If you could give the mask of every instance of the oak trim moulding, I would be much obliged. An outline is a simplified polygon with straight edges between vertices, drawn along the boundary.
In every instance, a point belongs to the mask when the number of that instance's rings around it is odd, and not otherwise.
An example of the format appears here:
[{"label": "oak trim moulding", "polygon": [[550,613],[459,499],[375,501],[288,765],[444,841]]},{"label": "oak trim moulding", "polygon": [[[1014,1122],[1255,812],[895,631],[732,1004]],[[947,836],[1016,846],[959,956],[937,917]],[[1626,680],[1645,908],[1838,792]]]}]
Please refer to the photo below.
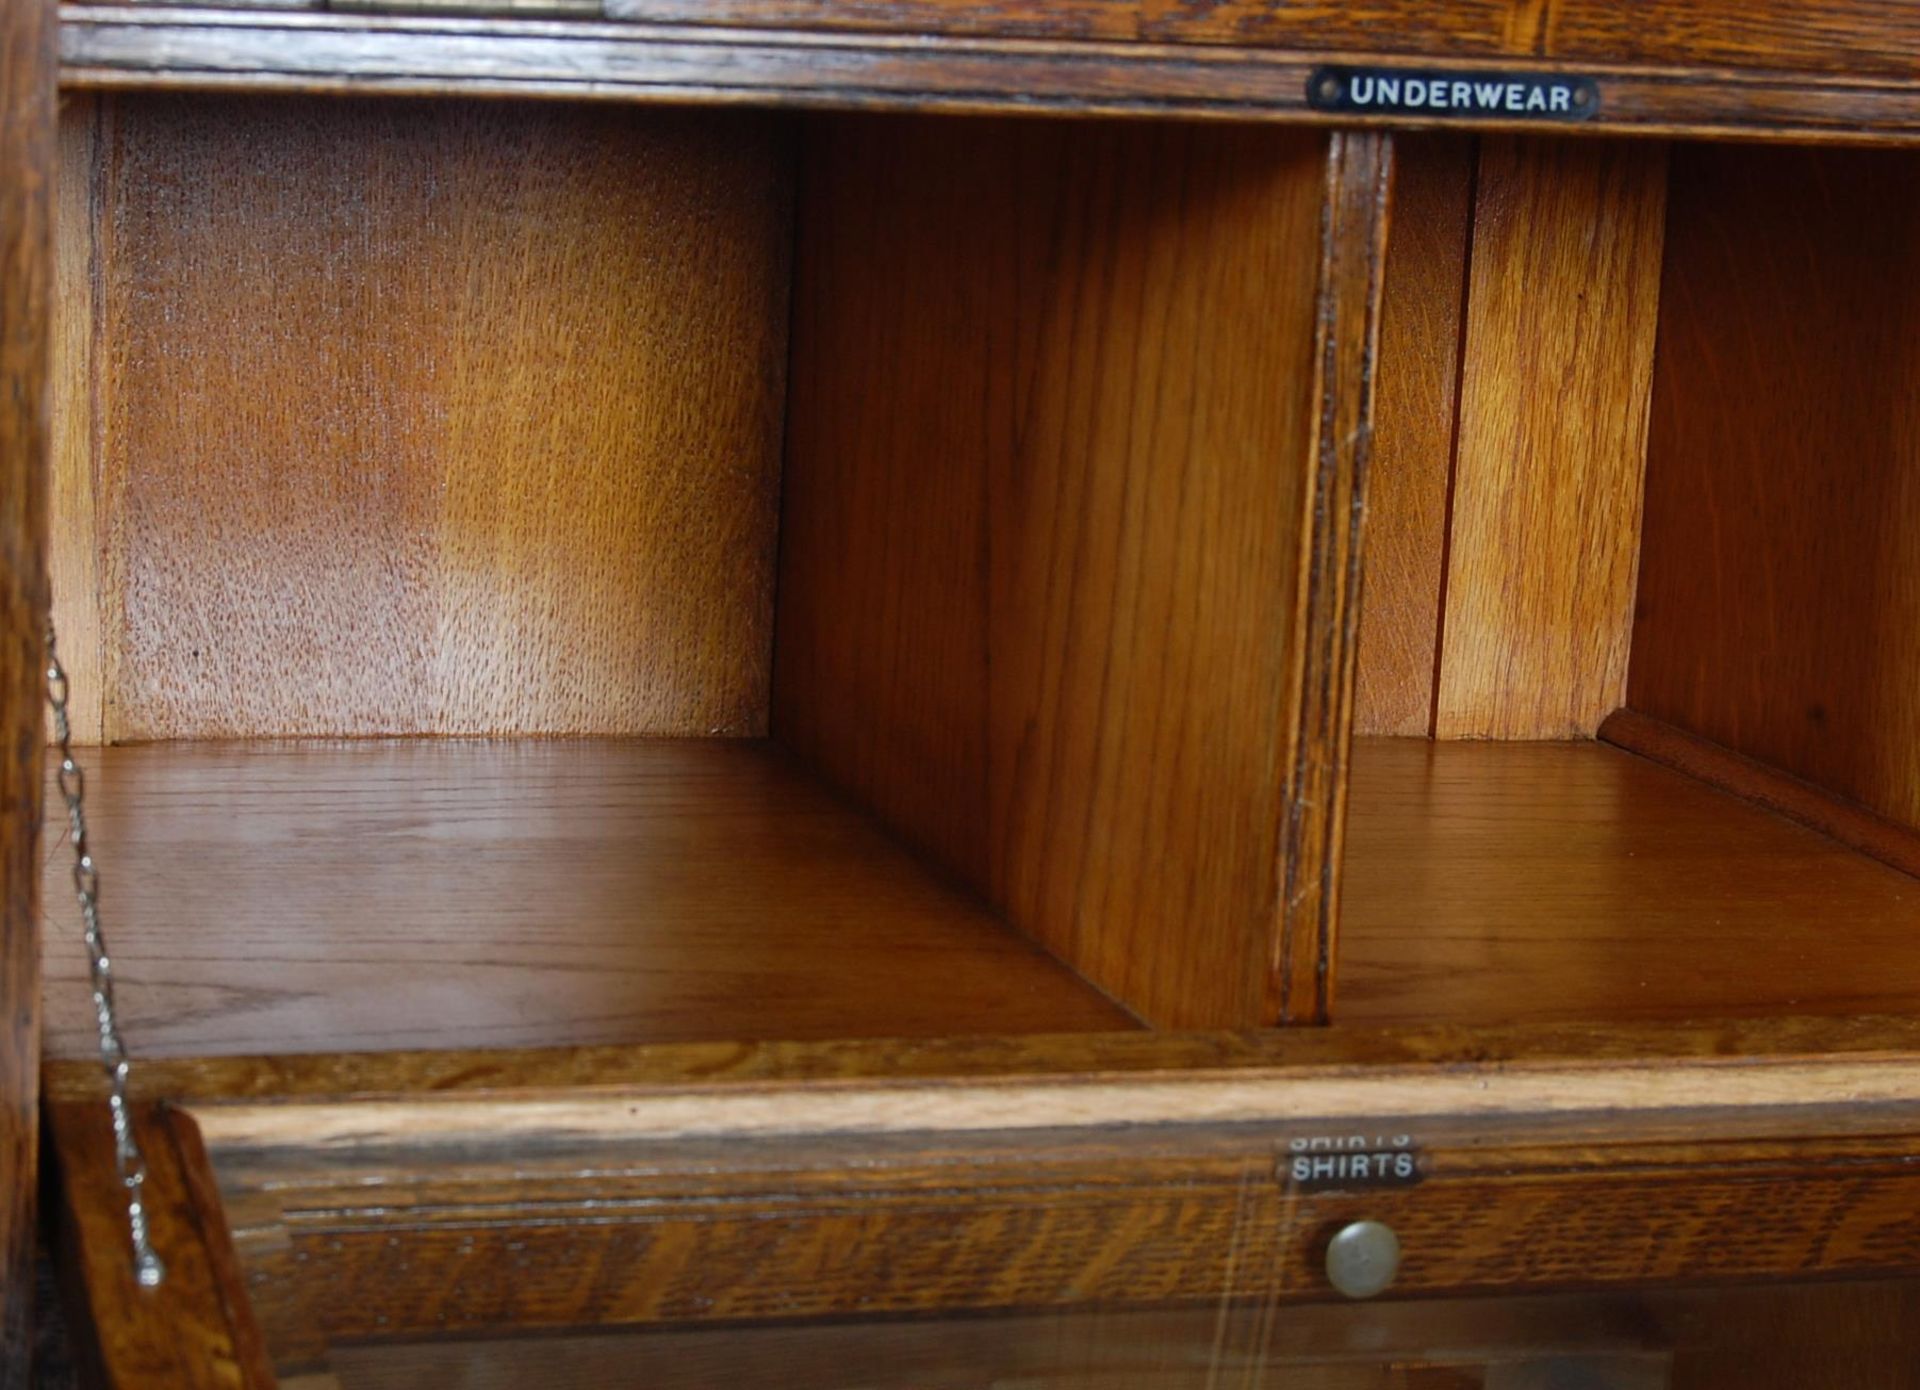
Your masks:
[{"label": "oak trim moulding", "polygon": [[[559,1121],[656,1134],[855,1132],[1265,1120],[1374,1114],[1536,1114],[1610,1108],[1619,1117],[1691,1108],[1920,1105],[1920,1019],[1773,1018],[1690,1024],[1579,1024],[1410,1030],[1329,1028],[1247,1033],[1124,1033],[964,1040],[666,1044],[486,1052],[376,1053],[147,1060],[134,1070],[134,1096],[193,1106],[212,1141],[293,1128],[305,1143],[328,1131],[329,1115],[364,1137],[372,1106],[424,1116],[435,1131],[470,1119],[492,1126],[512,1110],[528,1131]],[[53,1103],[98,1099],[102,1084],[97,1064],[50,1062],[45,1093]]]},{"label": "oak trim moulding", "polygon": [[[1308,110],[1307,77],[1322,63],[1359,62],[1390,70],[1429,70],[1431,56],[1243,49],[1176,44],[894,35],[572,21],[346,15],[303,11],[68,5],[61,7],[61,79],[66,87],[446,93],[965,111],[1050,111],[1072,114],[1149,114],[1299,120],[1346,126],[1524,128],[1518,123],[1333,115]],[[1579,73],[1601,83],[1600,115],[1576,128],[1596,132],[1756,136],[1828,141],[1911,142],[1920,137],[1920,87],[1908,82],[1735,69],[1529,63],[1529,71]],[[1448,72],[1507,71],[1515,59],[1448,60]]]}]

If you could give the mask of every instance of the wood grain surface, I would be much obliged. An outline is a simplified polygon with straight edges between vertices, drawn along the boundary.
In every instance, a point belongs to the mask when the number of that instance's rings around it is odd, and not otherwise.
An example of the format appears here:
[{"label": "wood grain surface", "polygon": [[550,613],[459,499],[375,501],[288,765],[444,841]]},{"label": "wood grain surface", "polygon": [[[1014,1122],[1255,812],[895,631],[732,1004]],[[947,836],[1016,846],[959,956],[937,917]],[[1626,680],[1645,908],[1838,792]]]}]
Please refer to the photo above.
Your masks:
[{"label": "wood grain surface", "polygon": [[0,4],[0,1384],[26,1386],[30,1372],[40,1056],[40,883],[36,843],[42,812],[46,623],[50,604],[46,565],[50,436],[48,387],[55,147],[54,39],[51,7],[32,0],[3,0]]},{"label": "wood grain surface", "polygon": [[95,509],[96,412],[92,378],[97,264],[89,240],[96,183],[93,174],[100,128],[111,100],[73,93],[61,100],[58,129],[51,385],[53,423],[48,567],[52,586],[52,609],[64,666],[70,678],[69,707],[74,739],[84,745],[103,742],[104,645],[101,630],[99,524]]},{"label": "wood grain surface", "polygon": [[1647,474],[1647,518],[1629,697],[1632,707],[1839,794],[1901,824],[1920,827],[1920,463],[1920,401],[1912,386],[1920,364],[1911,325],[1920,309],[1920,188],[1912,161],[1900,156],[1685,147],[1676,157]]},{"label": "wood grain surface", "polygon": [[[88,783],[129,1048],[141,1056],[715,1039],[928,1036],[1130,1028],[1130,1018],[917,863],[869,821],[827,796],[776,749],[744,741],[165,745],[97,750]],[[78,943],[66,942],[48,958],[48,1046],[55,1055],[86,1055],[92,1028]],[[62,876],[63,837],[47,836],[48,876]]]},{"label": "wood grain surface", "polygon": [[[63,371],[61,587],[77,606],[93,553],[108,740],[249,735],[763,732],[766,712],[790,208],[785,140],[764,118],[523,107],[113,98],[100,104],[85,195],[64,197],[63,255],[78,266],[62,315],[92,318],[85,392]],[[88,138],[75,111],[69,149]]]},{"label": "wood grain surface", "polygon": [[1478,183],[1478,139],[1462,135],[1408,133],[1396,139],[1393,235],[1389,241],[1382,309],[1381,376],[1376,407],[1374,461],[1368,488],[1364,595],[1355,701],[1355,733],[1364,736],[1429,736],[1434,729],[1447,579],[1462,371],[1467,354],[1466,317]]},{"label": "wood grain surface", "polygon": [[1624,698],[1639,528],[1641,484],[1659,279],[1666,159],[1658,146],[1489,139],[1481,147],[1434,732],[1439,738],[1587,738]]},{"label": "wood grain surface", "polygon": [[283,1336],[275,1302],[289,1286],[300,1290],[325,1342],[528,1330],[1058,1308],[1212,1306],[1239,1299],[1282,1306],[1330,1297],[1323,1256],[1331,1233],[1364,1216],[1393,1226],[1403,1249],[1395,1296],[1729,1282],[1799,1273],[1912,1274],[1917,1268],[1909,1132],[1870,1139],[1720,1140],[1702,1116],[1692,1137],[1663,1144],[1516,1141],[1492,1131],[1457,1142],[1421,1143],[1416,1186],[1303,1191],[1284,1177],[1290,1141],[1312,1127],[1123,1125],[1012,1136],[917,1133],[894,1142],[829,1140],[600,1146],[557,1153],[514,1140],[351,1148],[322,1154],[212,1146],[215,1164],[269,1342]]},{"label": "wood grain surface", "polygon": [[1317,288],[1327,141],[1256,128],[845,120],[822,127],[804,173],[774,683],[774,734],[1006,911],[1008,918],[1155,1025],[1242,1026],[1262,1022],[1279,921],[1278,852],[1298,701],[1299,581],[1312,487]]},{"label": "wood grain surface", "polygon": [[1799,825],[1628,753],[1602,744],[1442,743],[1381,739],[1356,744],[1341,942],[1341,1020],[1361,1024],[1601,1018],[1615,1020],[1825,1012],[1906,1011],[1920,995],[1920,951],[1914,937],[1920,881]]},{"label": "wood grain surface", "polygon": [[1361,735],[1427,735],[1432,727],[1461,355],[1475,182],[1476,142],[1464,136],[1396,136],[1392,228],[1385,265],[1372,461],[1367,498],[1365,574],[1354,726]]},{"label": "wood grain surface", "polygon": [[[879,6],[860,0],[834,7],[784,0],[764,11],[785,28],[487,17],[175,8],[63,6],[60,80],[69,85],[449,92],[652,100],[957,109],[1123,111],[1272,117],[1354,126],[1355,117],[1308,112],[1305,87],[1317,64],[1335,56],[1421,72],[1443,57],[1451,71],[1488,73],[1567,66],[1550,54],[1564,12],[1572,17],[1565,45],[1577,69],[1602,81],[1595,129],[1851,140],[1911,140],[1920,134],[1920,97],[1907,80],[1920,28],[1872,0],[1794,8],[1775,0],[1758,17],[1722,0],[1704,26],[1692,22],[1688,0],[1666,0],[1645,24],[1527,0],[1510,0],[1493,39],[1488,8],[1412,0],[1386,6],[1145,3],[1176,27],[1245,29],[1255,46],[1079,37],[1074,17],[1127,28],[1140,8],[1096,0],[973,7],[988,31],[928,39],[924,6]],[[1464,30],[1493,40],[1484,57],[1452,58],[1453,36]],[[1665,59],[1624,43],[1626,28],[1665,43]],[[755,0],[726,9],[698,8],[707,17],[755,13]],[[1405,117],[1358,117],[1386,128],[1410,125]],[[1366,33],[1351,46],[1326,46],[1339,33]],[[1275,23],[1287,31],[1262,38],[1251,32]],[[949,16],[965,11],[933,0]]]},{"label": "wood grain surface", "polygon": [[1920,65],[1920,22],[1905,7],[1867,0],[1654,0],[1625,9],[1606,0],[1569,0],[1544,6],[1531,0],[1373,0],[1362,4],[1306,3],[1277,6],[1266,0],[1219,0],[1199,6],[1170,0],[876,0],[605,0],[608,16],[641,21],[841,28],[862,30],[1316,48],[1349,54],[1375,52],[1619,62],[1793,69],[1908,79]]},{"label": "wood grain surface", "polygon": [[[1358,4],[1304,3],[1275,6],[1265,0],[1216,0],[1201,6],[1158,0],[760,0],[604,0],[606,16],[643,24],[808,29],[844,32],[1301,48],[1390,56],[1413,52],[1432,57],[1626,61],[1663,65],[1708,65],[1908,78],[1920,60],[1920,26],[1903,9],[1874,0],[1650,0],[1625,13],[1602,0],[1573,0],[1546,6],[1534,0],[1376,0]],[[233,8],[326,10],[325,0],[225,0]],[[395,12],[417,7],[417,0],[395,0]],[[352,8],[378,11],[376,0],[360,0]]]},{"label": "wood grain surface", "polygon": [[128,1235],[125,1192],[116,1169],[113,1128],[104,1105],[50,1106],[49,1127],[59,1179],[59,1250],[68,1316],[76,1325],[75,1351],[90,1384],[105,1390],[273,1390],[275,1384],[266,1343],[253,1317],[206,1154],[186,1114],[153,1106],[136,1107],[133,1122],[146,1162],[145,1200],[154,1248],[166,1265],[166,1279],[157,1289],[144,1289],[135,1281]]},{"label": "wood grain surface", "polygon": [[[1380,1114],[1452,1086],[1491,1099],[1511,1123],[1528,1104],[1498,1094],[1541,1082],[1582,1104],[1604,1095],[1606,1131],[1619,1137],[1652,1116],[1719,1102],[1749,1104],[1752,1124],[1769,1133],[1808,1133],[1809,1116],[1835,1130],[1842,1115],[1872,1124],[1868,1093],[1888,1104],[1920,1103],[1920,1020],[1896,1015],[1774,1015],[1703,1022],[1578,1020],[1545,1024],[1429,1024],[1396,1028],[1332,1027],[1223,1033],[1124,1032],[793,1042],[723,1042],[538,1048],[143,1058],[130,1083],[135,1098],[195,1105],[206,1123],[255,1102],[301,1102],[303,1109],[343,1101],[463,1102],[490,1097],[557,1099],[577,1091],[729,1095],[885,1090],[895,1095],[986,1083],[1008,1096],[995,1125],[1033,1127],[1053,1122],[1063,1080],[1084,1093],[1115,1092],[1134,1118],[1176,1119],[1208,1114],[1207,1086],[1224,1082],[1241,1105],[1293,1095],[1309,1081],[1337,1079],[1352,1098],[1382,1082]],[[49,1059],[44,1094],[56,1101],[100,1100],[105,1089],[97,1061]],[[845,1130],[845,1120],[802,1102],[782,1112],[795,1126]],[[1338,1113],[1365,1114],[1352,1099]],[[1443,1095],[1426,1112],[1445,1113]]]},{"label": "wood grain surface", "polygon": [[[69,87],[398,92],[953,110],[1206,115],[1390,127],[1450,124],[1446,118],[1328,116],[1307,110],[1306,83],[1329,55],[1405,70],[1429,70],[1435,59],[1401,22],[1415,14],[1461,16],[1463,7],[1420,0],[1385,7],[1169,5],[1149,0],[1160,12],[1189,16],[1250,13],[1366,28],[1366,42],[1331,53],[1308,33],[1281,47],[966,35],[931,41],[926,34],[498,18],[406,16],[104,4],[62,6],[62,83]],[[1706,63],[1689,65],[1685,46],[1661,63],[1541,59],[1541,24],[1568,7],[1513,0],[1508,29],[1528,70],[1570,70],[1601,78],[1603,100],[1591,129],[1839,141],[1920,140],[1920,98],[1900,42],[1912,22],[1883,25],[1884,3],[1808,7],[1827,49],[1769,43],[1769,29],[1790,34],[1785,0],[1770,5],[1772,17],[1743,21],[1730,0],[1717,5],[1719,26],[1697,40]],[[1824,65],[1851,43],[1859,56],[1887,57],[1896,71],[1860,79],[1858,63],[1833,73]],[[1512,55],[1448,59],[1449,70],[1503,74],[1516,65]],[[1672,0],[1662,8],[1669,33],[1686,31],[1686,0]],[[1080,0],[1076,12],[1125,17],[1128,6]],[[1047,27],[1061,11],[1049,1],[1020,8]],[[1003,15],[1015,7],[966,5],[980,16]],[[1715,59],[1751,61],[1752,68],[1722,66]],[[809,24],[832,10],[810,8]]]}]

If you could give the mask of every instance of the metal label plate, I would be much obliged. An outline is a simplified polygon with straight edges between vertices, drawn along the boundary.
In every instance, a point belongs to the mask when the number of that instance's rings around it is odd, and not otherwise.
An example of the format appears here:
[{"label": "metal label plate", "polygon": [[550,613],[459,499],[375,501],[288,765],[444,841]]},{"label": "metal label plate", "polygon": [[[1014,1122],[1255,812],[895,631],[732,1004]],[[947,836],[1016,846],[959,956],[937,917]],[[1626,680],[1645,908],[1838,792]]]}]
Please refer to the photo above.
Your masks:
[{"label": "metal label plate", "polygon": [[1299,1191],[1344,1190],[1358,1188],[1403,1187],[1417,1184],[1422,1176],[1418,1147],[1410,1135],[1327,1134],[1292,1138],[1278,1165],[1284,1184]]},{"label": "metal label plate", "polygon": [[1563,73],[1427,71],[1368,67],[1322,66],[1309,75],[1307,101],[1314,110],[1364,115],[1386,115],[1510,122],[1577,122],[1592,119],[1600,108],[1600,91],[1594,79]]}]

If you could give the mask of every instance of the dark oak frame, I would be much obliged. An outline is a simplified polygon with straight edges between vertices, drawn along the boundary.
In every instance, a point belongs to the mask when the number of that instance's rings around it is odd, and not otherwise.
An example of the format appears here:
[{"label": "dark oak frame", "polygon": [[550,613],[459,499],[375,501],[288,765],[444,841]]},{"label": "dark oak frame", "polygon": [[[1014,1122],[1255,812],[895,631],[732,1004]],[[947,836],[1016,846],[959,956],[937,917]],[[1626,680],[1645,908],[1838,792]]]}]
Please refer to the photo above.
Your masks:
[{"label": "dark oak frame", "polygon": [[[1329,121],[1306,105],[1307,78],[1322,63],[1360,63],[1420,72],[1443,60],[1450,72],[1571,72],[1597,79],[1602,92],[1598,117],[1568,130],[1887,142],[1920,137],[1920,93],[1898,76],[1795,70],[1791,48],[1772,56],[1785,68],[1719,66],[1688,59],[1683,48],[1661,61],[1566,61],[1523,51],[1494,57],[1411,41],[1397,28],[1432,8],[1407,0],[1377,18],[1382,44],[1316,42],[1312,28],[1238,43],[1170,43],[1059,36],[1046,20],[967,27],[930,45],[921,34],[775,25],[732,28],[710,24],[366,15],[275,9],[168,9],[126,5],[62,6],[61,81],[71,87],[163,87],[639,99],[979,112],[1001,110]],[[1837,6],[1840,39],[1869,47],[1877,30],[1864,7]],[[1340,117],[1341,125],[1412,128],[1460,125],[1459,121]],[[1522,128],[1523,123],[1474,122],[1479,128]],[[658,7],[630,5],[638,21]]]},{"label": "dark oak frame", "polygon": [[[387,1180],[502,1213],[568,1201],[568,1161],[594,1146],[632,1161],[627,1198],[659,1210],[689,1250],[710,1254],[724,1198],[872,1262],[1036,1209],[1043,1239],[1089,1267],[1112,1257],[1111,1211],[1171,1223],[1178,1276],[1116,1263],[1101,1293],[1181,1299],[1325,1297],[1311,1253],[1331,1223],[1380,1210],[1459,1260],[1415,1258],[1405,1279],[1411,1291],[1593,1287],[1647,1278],[1634,1212],[1647,1184],[1686,1184],[1698,1221],[1656,1275],[1754,1279],[1790,1266],[1903,1274],[1920,1268],[1907,1154],[1920,1130],[1920,1025],[1901,1020],[1770,1020],[1763,1023],[1372,1034],[1314,1030],[1280,1036],[1150,1035],[915,1044],[724,1045],[496,1054],[345,1055],[148,1064],[139,1073],[162,1247],[177,1276],[157,1294],[136,1289],[118,1251],[114,1187],[95,1071],[69,1063],[50,1070],[47,1100],[66,1188],[75,1269],[96,1323],[104,1384],[270,1385],[270,1352],[324,1358],[325,1340],[406,1331],[352,1322],[289,1263],[297,1244],[367,1227],[346,1186],[310,1171],[297,1217],[279,1196],[304,1156],[360,1147]],[[1362,60],[1405,69],[1578,71],[1602,82],[1602,115],[1581,131],[1899,143],[1920,137],[1914,36],[1886,45],[1862,77],[1835,57],[1873,42],[1879,18],[1868,5],[1818,5],[1812,27],[1776,45],[1723,15],[1723,43],[1653,45],[1629,60],[1542,33],[1476,39],[1412,0],[1383,6],[1373,25],[1403,51],[1371,52],[1325,28],[1253,32],[1247,47],[1077,5],[1056,25],[1035,7],[956,22],[931,0],[913,10],[939,44],[835,8],[738,0],[727,25],[686,23],[687,7],[635,0],[614,21],[359,16],[302,11],[72,5],[61,8],[60,81],[70,87],[435,93],[1311,121],[1304,84],[1320,62]],[[8,0],[4,62],[30,118],[7,123],[3,322],[9,392],[0,529],[5,566],[6,875],[4,1135],[17,1162],[31,1165],[35,1102],[35,842],[40,798],[39,635],[44,615],[44,303],[53,67],[48,5]],[[1293,832],[1301,861],[1323,869],[1301,898],[1290,944],[1289,1016],[1324,1018],[1355,618],[1384,141],[1358,135],[1338,140],[1335,224],[1373,223],[1374,237],[1331,237],[1311,648],[1320,682],[1302,723],[1327,751],[1296,803],[1323,809]],[[1283,1145],[1307,1126],[1419,1126],[1429,1181],[1416,1195],[1290,1194],[1274,1166]],[[765,1315],[786,1270],[778,1260],[738,1275],[728,1301],[702,1309],[687,1286],[627,1308],[501,1304],[460,1308],[461,1325]],[[1599,1204],[1608,1240],[1533,1263],[1487,1261],[1486,1183],[1540,1204]],[[1055,1306],[1064,1290],[1004,1248],[939,1288],[949,1305],[985,1309]],[[1204,1256],[1240,1222],[1285,1250],[1256,1288]],[[1756,1219],[1785,1200],[1804,1213],[1867,1213],[1814,1251]],[[22,1287],[31,1183],[11,1183],[0,1229],[0,1279]],[[558,1154],[546,1178],[506,1181],[484,1159],[502,1135]],[[396,1204],[381,1229],[445,1255],[441,1224]],[[0,1371],[23,1357],[24,1300],[8,1297]],[[236,1296],[244,1266],[286,1271],[253,1306]],[[849,1312],[853,1280],[781,1312]],[[560,1255],[580,1258],[583,1225],[559,1220]],[[924,1224],[885,1224],[913,1193]],[[879,1176],[851,1183],[844,1160],[856,1152]]]}]

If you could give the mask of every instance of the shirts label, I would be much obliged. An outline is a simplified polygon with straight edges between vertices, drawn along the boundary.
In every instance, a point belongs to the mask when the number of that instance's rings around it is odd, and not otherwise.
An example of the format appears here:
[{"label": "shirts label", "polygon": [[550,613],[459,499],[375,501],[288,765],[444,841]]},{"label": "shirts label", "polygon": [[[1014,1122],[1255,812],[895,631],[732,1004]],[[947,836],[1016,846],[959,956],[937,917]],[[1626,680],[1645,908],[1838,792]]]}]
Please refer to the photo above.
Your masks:
[{"label": "shirts label", "polygon": [[1311,1135],[1290,1140],[1287,1152],[1280,1161],[1281,1175],[1288,1185],[1304,1191],[1334,1190],[1361,1187],[1409,1186],[1421,1180],[1418,1151],[1410,1135]]}]

